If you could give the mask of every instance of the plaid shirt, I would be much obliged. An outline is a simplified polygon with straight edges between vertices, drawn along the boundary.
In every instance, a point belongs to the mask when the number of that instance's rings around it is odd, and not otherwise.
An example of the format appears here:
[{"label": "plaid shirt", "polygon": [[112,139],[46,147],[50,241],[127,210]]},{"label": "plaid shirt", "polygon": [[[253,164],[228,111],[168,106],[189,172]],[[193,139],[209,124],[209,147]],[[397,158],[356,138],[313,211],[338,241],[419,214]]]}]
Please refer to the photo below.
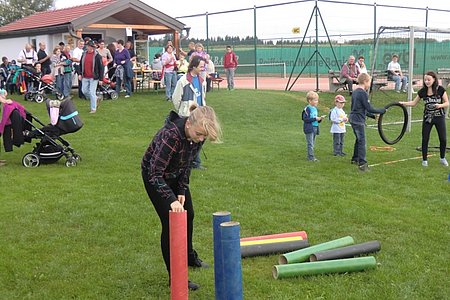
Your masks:
[{"label": "plaid shirt", "polygon": [[[187,118],[178,116],[179,115],[172,111],[169,116],[164,127],[159,130],[148,147],[143,157],[141,164],[142,171],[147,173],[150,184],[169,205],[173,202],[177,200],[177,195],[184,195],[189,183],[189,178],[192,166],[192,162],[200,148],[201,143],[194,143],[187,140],[184,129]],[[172,190],[170,186],[167,184],[167,180],[178,180],[177,190]]]}]

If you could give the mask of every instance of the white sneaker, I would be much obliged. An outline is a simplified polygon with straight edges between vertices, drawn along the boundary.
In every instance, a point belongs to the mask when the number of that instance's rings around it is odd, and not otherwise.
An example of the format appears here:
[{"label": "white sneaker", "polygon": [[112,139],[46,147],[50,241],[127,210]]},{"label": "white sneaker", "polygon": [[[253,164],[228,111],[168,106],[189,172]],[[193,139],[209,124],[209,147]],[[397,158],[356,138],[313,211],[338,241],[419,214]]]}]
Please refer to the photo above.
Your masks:
[{"label": "white sneaker", "polygon": [[441,157],[440,162],[442,165],[448,167],[446,166],[450,166],[449,165],[447,161],[446,158],[442,158]]},{"label": "white sneaker", "polygon": [[424,167],[428,167],[428,163],[425,159],[423,162],[422,160],[422,166]]}]

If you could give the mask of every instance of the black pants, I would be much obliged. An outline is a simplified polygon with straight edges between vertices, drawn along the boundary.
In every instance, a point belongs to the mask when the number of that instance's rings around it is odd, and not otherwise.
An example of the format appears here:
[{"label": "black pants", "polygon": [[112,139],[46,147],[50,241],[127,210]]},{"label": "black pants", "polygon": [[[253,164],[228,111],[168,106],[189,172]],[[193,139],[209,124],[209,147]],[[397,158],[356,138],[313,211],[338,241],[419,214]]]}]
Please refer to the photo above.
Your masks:
[{"label": "black pants", "polygon": [[[161,249],[163,257],[167,270],[170,276],[170,269],[169,226],[169,217],[170,205],[163,199],[161,197],[154,187],[149,184],[148,175],[144,172],[142,172],[142,176],[145,188],[150,199],[160,219],[162,227],[161,236]],[[193,231],[193,227],[194,211],[190,191],[188,188],[185,194],[185,199],[184,208],[187,212],[187,238],[188,254],[193,253],[192,239]],[[177,196],[177,178],[172,180],[165,180]]]},{"label": "black pants", "polygon": [[431,123],[429,123],[424,120],[422,124],[422,154],[423,160],[427,160],[428,149],[428,145],[430,136],[431,128],[432,130],[433,124],[435,126],[438,134],[440,145],[440,158],[444,158],[446,151],[446,135],[445,116],[440,116],[438,117],[433,117]]}]

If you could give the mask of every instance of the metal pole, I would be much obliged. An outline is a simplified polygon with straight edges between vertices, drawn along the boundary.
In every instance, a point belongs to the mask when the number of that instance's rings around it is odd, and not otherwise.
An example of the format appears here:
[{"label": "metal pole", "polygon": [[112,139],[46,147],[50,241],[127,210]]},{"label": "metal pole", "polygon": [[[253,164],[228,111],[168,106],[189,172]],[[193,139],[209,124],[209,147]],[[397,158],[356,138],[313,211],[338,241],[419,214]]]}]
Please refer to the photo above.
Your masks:
[{"label": "metal pole", "polygon": [[319,73],[319,68],[318,63],[319,59],[318,54],[318,10],[317,3],[318,1],[316,0],[315,3],[315,16],[316,32],[315,30],[316,36],[316,42],[315,44],[316,48],[315,52],[316,58],[316,91],[319,91],[319,77],[318,79]]},{"label": "metal pole", "polygon": [[206,21],[206,49],[207,51],[205,52],[209,53],[209,21],[208,12],[205,13]]},{"label": "metal pole", "polygon": [[[377,6],[375,1],[374,6],[374,35],[374,39],[373,44],[374,50],[375,50],[377,34]],[[377,58],[373,57],[372,60],[373,61]],[[373,72],[373,70],[371,70],[370,73],[371,75]]]},{"label": "metal pole", "polygon": [[[413,89],[412,85],[414,73],[413,71],[414,61],[413,62],[414,56],[414,28],[412,25],[410,28],[409,53],[409,66],[408,64],[409,72],[409,76],[408,81],[409,79],[408,90],[408,101],[412,101],[412,93]],[[408,132],[411,132],[411,119],[412,113],[411,107],[408,107],[408,123],[407,128]]]},{"label": "metal pole", "polygon": [[257,84],[257,36],[256,27],[257,23],[256,18],[256,6],[254,6],[254,61],[255,77],[254,75],[255,90],[257,90],[258,89]]},{"label": "metal pole", "polygon": [[426,71],[426,62],[427,44],[428,26],[428,21],[429,9],[427,5],[426,10],[425,28],[424,46],[423,66],[423,70],[422,74],[424,75]]}]

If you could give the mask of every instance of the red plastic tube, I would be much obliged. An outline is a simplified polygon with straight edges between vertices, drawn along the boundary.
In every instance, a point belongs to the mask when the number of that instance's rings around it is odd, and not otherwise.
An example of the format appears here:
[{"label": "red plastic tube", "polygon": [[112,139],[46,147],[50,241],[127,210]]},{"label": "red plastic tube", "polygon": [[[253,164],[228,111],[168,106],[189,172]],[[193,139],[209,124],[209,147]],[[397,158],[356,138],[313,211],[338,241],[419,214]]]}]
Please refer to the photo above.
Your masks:
[{"label": "red plastic tube", "polygon": [[181,300],[188,299],[188,270],[187,247],[187,216],[186,211],[182,212],[175,212],[169,211],[169,225],[170,247],[170,263],[171,285],[171,300]]},{"label": "red plastic tube", "polygon": [[267,235],[251,237],[241,238],[240,240],[241,242],[246,241],[251,241],[269,239],[282,238],[296,236],[301,236],[303,240],[307,240],[308,239],[307,234],[305,231],[299,231],[295,232],[283,233]]}]

